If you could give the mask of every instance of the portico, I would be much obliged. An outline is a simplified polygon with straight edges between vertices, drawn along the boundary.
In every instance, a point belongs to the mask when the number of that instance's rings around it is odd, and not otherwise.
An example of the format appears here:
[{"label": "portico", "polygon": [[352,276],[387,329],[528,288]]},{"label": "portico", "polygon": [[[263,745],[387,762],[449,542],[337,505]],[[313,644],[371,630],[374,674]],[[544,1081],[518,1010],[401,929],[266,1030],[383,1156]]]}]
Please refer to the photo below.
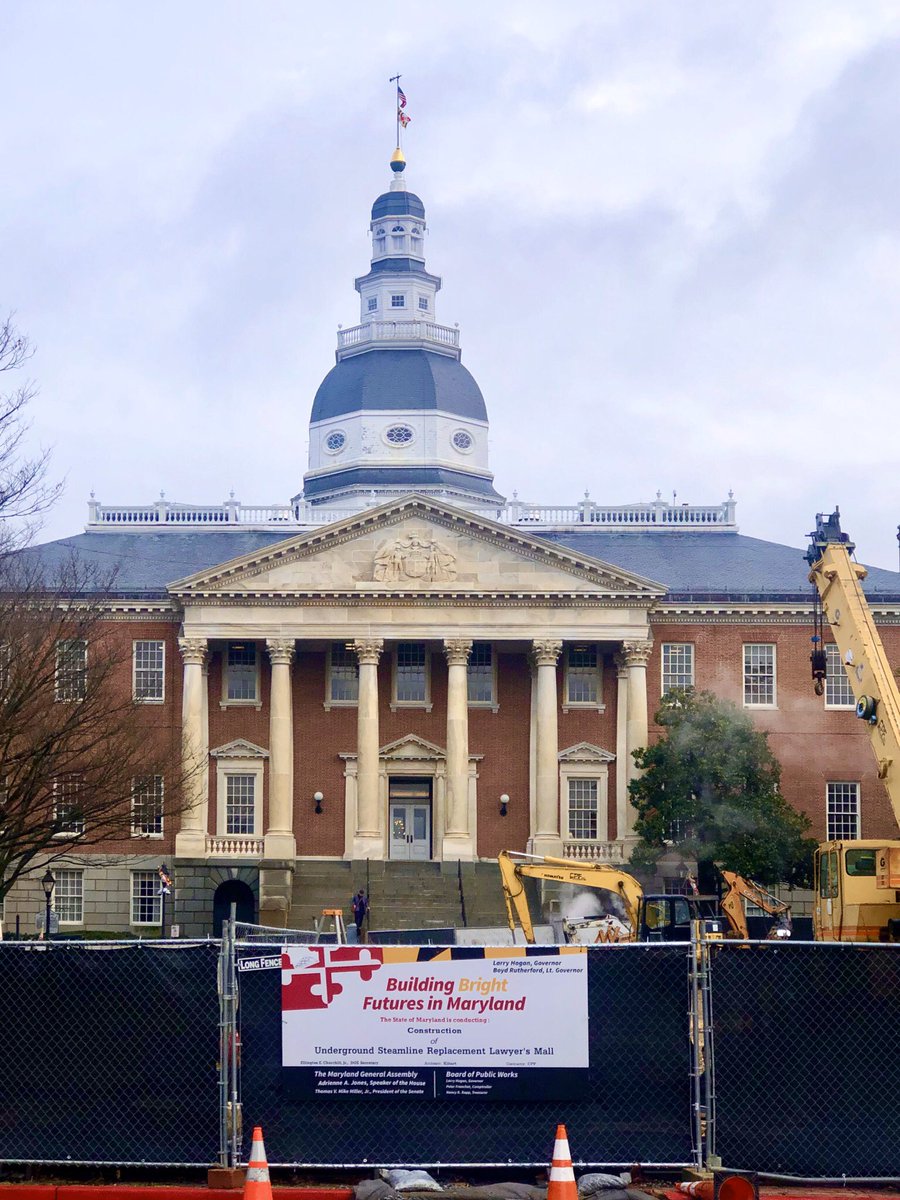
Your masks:
[{"label": "portico", "polygon": [[[471,698],[472,647],[481,664],[521,664],[530,674],[530,726],[509,750],[531,762],[529,792],[510,801],[520,821],[528,811],[527,842],[534,853],[562,853],[570,831],[560,826],[560,723],[576,719],[594,732],[617,781],[631,777],[631,751],[647,738],[646,662],[650,649],[648,613],[660,587],[434,501],[414,496],[318,532],[295,537],[171,586],[171,593],[183,607],[183,755],[192,768],[190,798],[176,845],[177,856],[210,856],[223,829],[210,829],[209,712],[217,709],[208,666],[212,655],[224,661],[236,645],[251,657],[232,671],[252,672],[252,653],[259,654],[257,699],[222,699],[217,707],[237,722],[258,708],[266,729],[261,837],[265,861],[285,863],[312,853],[307,798],[297,796],[297,780],[321,760],[323,733],[297,727],[298,695],[314,691],[314,672],[299,665],[324,660],[347,675],[347,699],[333,682],[319,709],[349,708],[332,754],[342,765],[341,857],[354,860],[389,857],[388,792],[391,773],[430,779],[430,858],[468,861],[479,857],[482,814],[495,818],[506,750],[473,743],[473,721],[487,744],[506,716],[510,684],[502,671],[490,706]],[[595,647],[598,677],[609,676],[603,694],[573,690],[575,648],[583,661],[586,647]],[[630,833],[624,789],[616,785],[615,838],[621,842]],[[483,760],[500,786],[489,798],[479,784]],[[600,727],[615,703],[614,742]],[[404,736],[385,740],[385,722]],[[340,797],[327,796],[329,821]],[[613,824],[605,811],[596,828]],[[426,722],[431,736],[415,733]]]}]

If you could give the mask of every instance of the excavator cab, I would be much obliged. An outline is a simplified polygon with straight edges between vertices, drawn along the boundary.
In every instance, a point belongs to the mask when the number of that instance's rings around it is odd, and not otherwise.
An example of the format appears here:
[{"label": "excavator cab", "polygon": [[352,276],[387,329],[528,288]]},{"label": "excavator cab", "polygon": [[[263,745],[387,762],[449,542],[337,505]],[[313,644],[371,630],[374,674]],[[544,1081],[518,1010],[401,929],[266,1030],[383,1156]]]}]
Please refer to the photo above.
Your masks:
[{"label": "excavator cab", "polygon": [[673,942],[690,941],[695,923],[700,922],[702,935],[708,938],[720,938],[724,936],[725,922],[719,913],[717,897],[711,896],[658,894],[644,896],[640,906],[639,921],[639,941],[644,942]]}]

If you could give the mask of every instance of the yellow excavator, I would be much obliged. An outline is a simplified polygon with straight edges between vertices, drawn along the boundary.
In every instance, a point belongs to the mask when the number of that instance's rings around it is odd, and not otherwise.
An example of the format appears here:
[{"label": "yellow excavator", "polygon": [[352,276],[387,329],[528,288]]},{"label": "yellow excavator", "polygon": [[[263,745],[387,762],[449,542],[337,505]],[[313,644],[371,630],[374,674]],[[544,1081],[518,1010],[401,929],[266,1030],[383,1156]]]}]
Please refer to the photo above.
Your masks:
[{"label": "yellow excavator", "polygon": [[[811,666],[816,694],[823,695],[828,667],[823,630],[829,625],[856,703],[856,716],[866,724],[877,765],[877,773],[888,793],[896,821],[900,824],[900,693],[861,584],[868,571],[850,557],[856,547],[841,530],[839,510],[827,517],[819,513],[806,557],[810,567],[809,578],[816,588]],[[900,841],[866,840],[834,840],[820,844],[816,852],[815,877],[814,935],[817,941],[900,941]]]},{"label": "yellow excavator", "polygon": [[587,944],[621,942],[687,941],[699,921],[705,938],[749,938],[742,896],[777,918],[768,936],[790,936],[790,908],[759,886],[733,872],[720,871],[728,890],[723,898],[693,894],[645,894],[638,880],[623,870],[607,864],[531,855],[505,850],[497,855],[510,929],[514,935],[518,923],[528,944],[534,944],[535,938],[524,881],[531,878],[606,892],[605,915],[578,919],[563,919],[563,931],[567,941]]}]

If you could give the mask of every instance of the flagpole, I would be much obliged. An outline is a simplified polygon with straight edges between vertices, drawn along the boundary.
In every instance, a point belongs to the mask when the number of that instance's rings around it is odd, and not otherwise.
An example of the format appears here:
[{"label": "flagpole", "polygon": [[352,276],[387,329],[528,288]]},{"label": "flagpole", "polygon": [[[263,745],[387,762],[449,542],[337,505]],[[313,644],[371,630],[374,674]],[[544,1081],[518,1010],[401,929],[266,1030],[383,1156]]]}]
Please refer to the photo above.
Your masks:
[{"label": "flagpole", "polygon": [[396,123],[396,144],[399,149],[401,146],[401,133],[400,110],[400,84],[401,74],[394,76],[388,81],[396,83],[396,90],[395,107],[396,115],[395,119]]}]

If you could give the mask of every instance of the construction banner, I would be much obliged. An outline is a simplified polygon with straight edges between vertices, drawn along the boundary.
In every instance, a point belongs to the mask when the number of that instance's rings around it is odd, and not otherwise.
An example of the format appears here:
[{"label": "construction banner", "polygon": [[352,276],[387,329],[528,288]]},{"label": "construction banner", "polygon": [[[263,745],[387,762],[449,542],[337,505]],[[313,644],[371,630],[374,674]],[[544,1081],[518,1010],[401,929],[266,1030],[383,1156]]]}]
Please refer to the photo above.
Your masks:
[{"label": "construction banner", "polygon": [[496,1100],[568,1098],[583,1087],[589,1064],[587,957],[584,947],[434,948],[311,945],[285,947],[282,952],[282,1063],[287,1091],[298,1097],[394,1096]]}]

